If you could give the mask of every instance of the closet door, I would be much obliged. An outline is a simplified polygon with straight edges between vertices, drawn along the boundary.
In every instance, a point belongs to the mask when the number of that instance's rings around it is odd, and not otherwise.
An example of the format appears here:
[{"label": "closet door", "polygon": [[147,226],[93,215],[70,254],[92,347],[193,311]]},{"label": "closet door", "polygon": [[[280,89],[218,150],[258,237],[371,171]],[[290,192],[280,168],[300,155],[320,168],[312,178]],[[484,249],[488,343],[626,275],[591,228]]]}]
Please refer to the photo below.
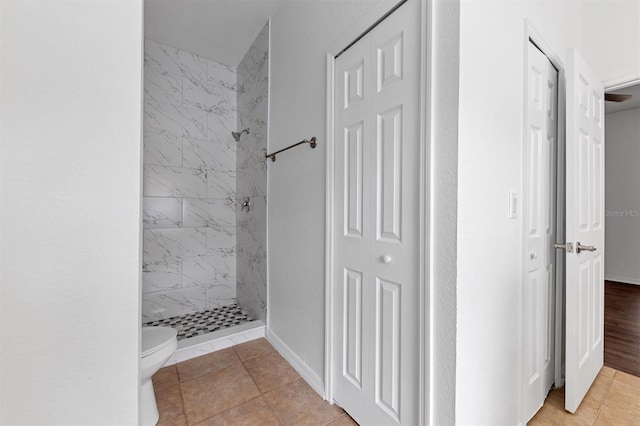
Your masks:
[{"label": "closet door", "polygon": [[418,227],[419,209],[419,78],[420,74],[419,29],[419,2],[409,0],[336,59],[335,76],[335,214],[334,303],[334,399],[360,424],[416,424],[418,416],[419,349],[418,345],[419,249]]},{"label": "closet door", "polygon": [[556,220],[556,164],[558,116],[557,105],[558,73],[549,60],[534,44],[528,43],[527,130],[525,141],[525,184],[524,199],[525,255],[523,263],[525,267],[523,319],[523,340],[525,380],[524,385],[524,421],[530,420],[541,407],[553,383],[555,336],[555,252],[553,245],[556,240],[555,224]]}]

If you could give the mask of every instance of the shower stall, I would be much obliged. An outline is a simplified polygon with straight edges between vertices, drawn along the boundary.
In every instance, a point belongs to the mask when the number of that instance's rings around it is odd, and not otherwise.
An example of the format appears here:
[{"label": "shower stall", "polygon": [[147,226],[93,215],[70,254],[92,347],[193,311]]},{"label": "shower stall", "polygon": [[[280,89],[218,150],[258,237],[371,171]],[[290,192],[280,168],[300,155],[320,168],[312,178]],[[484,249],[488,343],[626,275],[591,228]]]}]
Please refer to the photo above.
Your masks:
[{"label": "shower stall", "polygon": [[144,72],[144,143],[143,214],[144,230],[142,276],[142,324],[147,325],[168,325],[178,330],[179,346],[185,347],[196,335],[198,342],[244,323],[261,324],[266,322],[266,154],[267,142],[269,26],[267,22],[238,66],[230,66],[149,39],[145,39]]}]

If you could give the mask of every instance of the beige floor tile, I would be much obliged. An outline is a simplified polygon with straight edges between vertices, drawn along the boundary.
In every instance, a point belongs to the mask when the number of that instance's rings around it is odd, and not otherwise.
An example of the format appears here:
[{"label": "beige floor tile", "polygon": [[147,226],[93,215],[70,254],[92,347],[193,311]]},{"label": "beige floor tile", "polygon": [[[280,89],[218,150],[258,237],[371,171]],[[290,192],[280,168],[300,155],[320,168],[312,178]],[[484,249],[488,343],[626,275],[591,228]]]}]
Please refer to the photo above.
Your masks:
[{"label": "beige floor tile", "polygon": [[[533,425],[593,425],[596,420],[602,417],[605,401],[610,395],[615,381],[624,382],[636,383],[635,379],[637,379],[638,386],[640,386],[640,379],[633,376],[627,375],[620,377],[620,372],[608,367],[603,367],[599,373],[595,380],[575,414],[570,413],[564,410],[564,388],[557,389],[553,390],[547,398],[543,406],[536,415],[528,424]],[[605,421],[610,421],[610,414],[608,411],[604,416]]]},{"label": "beige floor tile", "polygon": [[640,385],[636,384],[636,378],[640,384],[640,379],[630,375],[622,376],[626,373],[617,372],[601,411],[597,424],[600,425],[640,425]]},{"label": "beige floor tile", "polygon": [[325,425],[336,419],[344,414],[343,410],[335,405],[332,405],[323,400],[302,378],[263,395],[282,425]]},{"label": "beige floor tile", "polygon": [[564,396],[565,388],[554,389],[547,398],[543,406],[528,424],[531,425],[565,425],[570,426],[593,425],[597,418],[600,408],[612,381],[614,378],[605,371],[604,374],[599,374],[582,402],[575,413],[569,413],[564,408],[565,403]]},{"label": "beige floor tile", "polygon": [[607,366],[603,366],[600,371],[598,375],[602,375],[606,377],[612,377],[616,374],[616,370],[612,368]]},{"label": "beige floor tile", "polygon": [[244,365],[262,393],[275,389],[300,377],[296,371],[275,351],[264,354],[258,357],[250,358],[244,361]]},{"label": "beige floor tile", "polygon": [[241,360],[245,360],[263,355],[269,353],[276,352],[275,350],[265,338],[261,338],[253,340],[234,346],[233,348]]},{"label": "beige floor tile", "polygon": [[243,426],[253,426],[257,425],[264,426],[278,426],[279,423],[263,397],[260,397],[244,403],[236,407],[198,423],[198,426],[222,426],[226,425]]},{"label": "beige floor tile", "polygon": [[[527,425],[540,425],[577,426],[592,425],[596,417],[598,411],[585,413],[579,409],[575,414],[570,413],[564,410],[564,388],[555,390],[549,398],[548,397],[543,406]],[[560,395],[559,399],[557,395]]]},{"label": "beige floor tile", "polygon": [[190,424],[194,424],[234,407],[259,396],[260,392],[242,364],[238,363],[180,384],[182,391],[187,418]]},{"label": "beige floor tile", "polygon": [[640,392],[640,377],[637,377],[624,372],[618,371],[615,376],[614,381],[623,383],[630,386],[638,392]]},{"label": "beige floor tile", "polygon": [[154,387],[159,415],[159,420],[158,425],[166,426],[179,425],[187,425],[186,417],[180,388],[176,375],[174,384],[163,383],[159,386],[154,386]]},{"label": "beige floor tile", "polygon": [[177,368],[179,379],[182,382],[187,381],[240,362],[240,360],[232,348],[227,348],[182,362],[177,364]]},{"label": "beige floor tile", "polygon": [[548,418],[546,414],[546,413],[541,410],[527,423],[527,426],[555,426],[559,424],[560,423],[555,423],[553,420]]},{"label": "beige floor tile", "polygon": [[176,365],[172,365],[160,369],[152,376],[152,380],[154,388],[155,389],[166,386],[177,386],[178,380]]},{"label": "beige floor tile", "polygon": [[330,423],[329,422],[329,426],[358,426],[358,423],[353,420],[349,415],[345,413],[345,414]]}]

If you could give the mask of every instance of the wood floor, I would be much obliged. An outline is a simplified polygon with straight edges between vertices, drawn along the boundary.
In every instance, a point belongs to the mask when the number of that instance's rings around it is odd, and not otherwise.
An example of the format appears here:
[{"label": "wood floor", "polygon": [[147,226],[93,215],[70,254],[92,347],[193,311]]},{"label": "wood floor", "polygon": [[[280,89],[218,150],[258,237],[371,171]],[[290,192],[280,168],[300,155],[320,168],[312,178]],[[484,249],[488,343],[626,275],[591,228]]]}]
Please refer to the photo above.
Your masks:
[{"label": "wood floor", "polygon": [[609,281],[605,281],[605,311],[604,326],[605,330],[604,351],[604,362],[605,366],[640,377],[640,285],[625,284]]}]

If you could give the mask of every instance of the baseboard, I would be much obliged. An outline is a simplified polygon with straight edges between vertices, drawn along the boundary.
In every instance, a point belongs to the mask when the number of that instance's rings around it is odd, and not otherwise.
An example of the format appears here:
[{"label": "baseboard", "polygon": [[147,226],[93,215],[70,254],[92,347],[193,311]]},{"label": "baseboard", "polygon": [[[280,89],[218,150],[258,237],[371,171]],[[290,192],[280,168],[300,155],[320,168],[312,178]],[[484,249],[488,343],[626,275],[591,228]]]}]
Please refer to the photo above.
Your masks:
[{"label": "baseboard", "polygon": [[605,280],[618,282],[628,284],[640,285],[640,279],[614,275],[605,275]]},{"label": "baseboard", "polygon": [[266,338],[271,344],[280,354],[324,400],[325,392],[323,380],[297,355],[274,333],[270,330],[267,330]]}]

